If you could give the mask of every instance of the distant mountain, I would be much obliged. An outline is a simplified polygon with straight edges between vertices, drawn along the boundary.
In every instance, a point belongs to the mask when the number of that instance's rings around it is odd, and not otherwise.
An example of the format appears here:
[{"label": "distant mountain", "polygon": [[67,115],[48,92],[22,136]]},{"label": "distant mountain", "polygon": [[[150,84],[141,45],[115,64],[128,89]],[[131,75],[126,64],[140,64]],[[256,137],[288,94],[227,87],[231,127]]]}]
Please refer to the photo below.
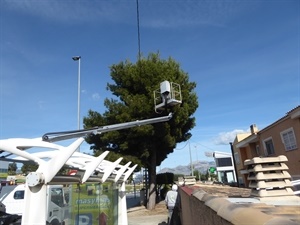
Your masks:
[{"label": "distant mountain", "polygon": [[[176,174],[190,175],[191,171],[190,165],[187,165],[185,166],[180,165],[174,168],[164,168],[157,172],[158,173],[164,173],[168,172]],[[206,161],[202,160],[204,161],[195,161],[193,162],[193,166],[194,170],[198,170],[200,173],[205,174],[210,167],[215,167],[216,165],[214,161]]]},{"label": "distant mountain", "polygon": [[[191,174],[190,165],[182,166],[184,165],[180,165],[174,168],[164,168],[157,172],[157,174],[162,173],[170,172],[171,173],[178,174],[189,175]],[[200,173],[205,174],[210,167],[214,167],[216,166],[214,161],[206,161],[202,160],[204,161],[195,161],[193,162],[193,166],[194,170],[198,170]],[[135,177],[134,181],[137,183],[139,183],[143,182],[143,174],[141,172],[135,173]]]}]

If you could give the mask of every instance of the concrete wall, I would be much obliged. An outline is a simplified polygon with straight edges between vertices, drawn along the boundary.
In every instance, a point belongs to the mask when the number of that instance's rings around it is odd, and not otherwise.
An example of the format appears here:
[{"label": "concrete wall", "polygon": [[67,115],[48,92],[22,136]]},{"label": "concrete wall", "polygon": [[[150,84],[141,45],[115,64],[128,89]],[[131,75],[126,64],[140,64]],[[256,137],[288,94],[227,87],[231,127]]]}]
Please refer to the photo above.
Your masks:
[{"label": "concrete wall", "polygon": [[195,191],[187,186],[186,186],[179,189],[179,193],[181,201],[181,212],[180,216],[181,220],[181,224],[186,225],[202,225],[200,224],[207,225],[211,224],[226,225],[231,225],[233,224],[225,220],[221,217],[217,215],[216,211],[205,205],[205,199],[209,198],[209,195],[199,189],[200,190]]},{"label": "concrete wall", "polygon": [[241,204],[228,201],[228,197],[217,196],[206,193],[201,188],[192,186],[179,187],[179,193],[181,205],[180,216],[180,221],[182,225],[255,225],[296,225],[300,224],[299,210],[300,210],[299,205],[295,206],[276,206],[263,203],[245,203]]}]

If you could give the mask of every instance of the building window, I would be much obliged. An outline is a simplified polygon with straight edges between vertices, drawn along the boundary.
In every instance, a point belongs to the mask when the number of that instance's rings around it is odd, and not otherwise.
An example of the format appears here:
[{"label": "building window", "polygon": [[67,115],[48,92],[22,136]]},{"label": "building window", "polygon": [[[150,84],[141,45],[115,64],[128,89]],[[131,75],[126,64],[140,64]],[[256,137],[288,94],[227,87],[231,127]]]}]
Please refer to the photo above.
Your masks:
[{"label": "building window", "polygon": [[272,155],[275,153],[274,147],[273,143],[272,138],[267,138],[269,139],[265,139],[264,142],[265,151],[267,156]]},{"label": "building window", "polygon": [[235,152],[234,155],[235,162],[237,165],[240,164],[240,160],[239,153],[237,152]]},{"label": "building window", "polygon": [[232,166],[232,161],[230,156],[230,158],[226,157],[228,158],[215,158],[217,168],[218,167],[223,167]]},{"label": "building window", "polygon": [[285,150],[288,151],[293,150],[297,148],[297,144],[296,139],[293,128],[290,128],[280,133],[281,134],[281,138],[283,143],[285,147]]}]

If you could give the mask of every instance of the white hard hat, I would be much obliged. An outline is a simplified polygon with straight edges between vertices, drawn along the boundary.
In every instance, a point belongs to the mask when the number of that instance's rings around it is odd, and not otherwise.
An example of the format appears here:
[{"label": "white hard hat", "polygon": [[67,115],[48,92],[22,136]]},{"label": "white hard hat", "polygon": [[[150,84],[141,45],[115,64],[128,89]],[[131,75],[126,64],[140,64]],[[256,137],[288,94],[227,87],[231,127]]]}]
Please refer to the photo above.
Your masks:
[{"label": "white hard hat", "polygon": [[172,186],[172,190],[175,191],[177,191],[178,187],[176,184],[173,184]]}]

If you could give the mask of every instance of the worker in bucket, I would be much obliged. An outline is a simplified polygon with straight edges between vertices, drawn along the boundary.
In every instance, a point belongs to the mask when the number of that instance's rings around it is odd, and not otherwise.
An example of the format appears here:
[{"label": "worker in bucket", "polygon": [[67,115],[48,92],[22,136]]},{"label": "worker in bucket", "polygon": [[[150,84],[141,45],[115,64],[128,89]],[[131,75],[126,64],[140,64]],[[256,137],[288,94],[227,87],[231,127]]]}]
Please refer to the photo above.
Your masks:
[{"label": "worker in bucket", "polygon": [[171,190],[167,192],[165,200],[167,208],[169,212],[168,219],[168,223],[169,225],[172,217],[172,214],[175,206],[178,194],[177,190],[178,188],[179,187],[175,184],[173,184]]}]

